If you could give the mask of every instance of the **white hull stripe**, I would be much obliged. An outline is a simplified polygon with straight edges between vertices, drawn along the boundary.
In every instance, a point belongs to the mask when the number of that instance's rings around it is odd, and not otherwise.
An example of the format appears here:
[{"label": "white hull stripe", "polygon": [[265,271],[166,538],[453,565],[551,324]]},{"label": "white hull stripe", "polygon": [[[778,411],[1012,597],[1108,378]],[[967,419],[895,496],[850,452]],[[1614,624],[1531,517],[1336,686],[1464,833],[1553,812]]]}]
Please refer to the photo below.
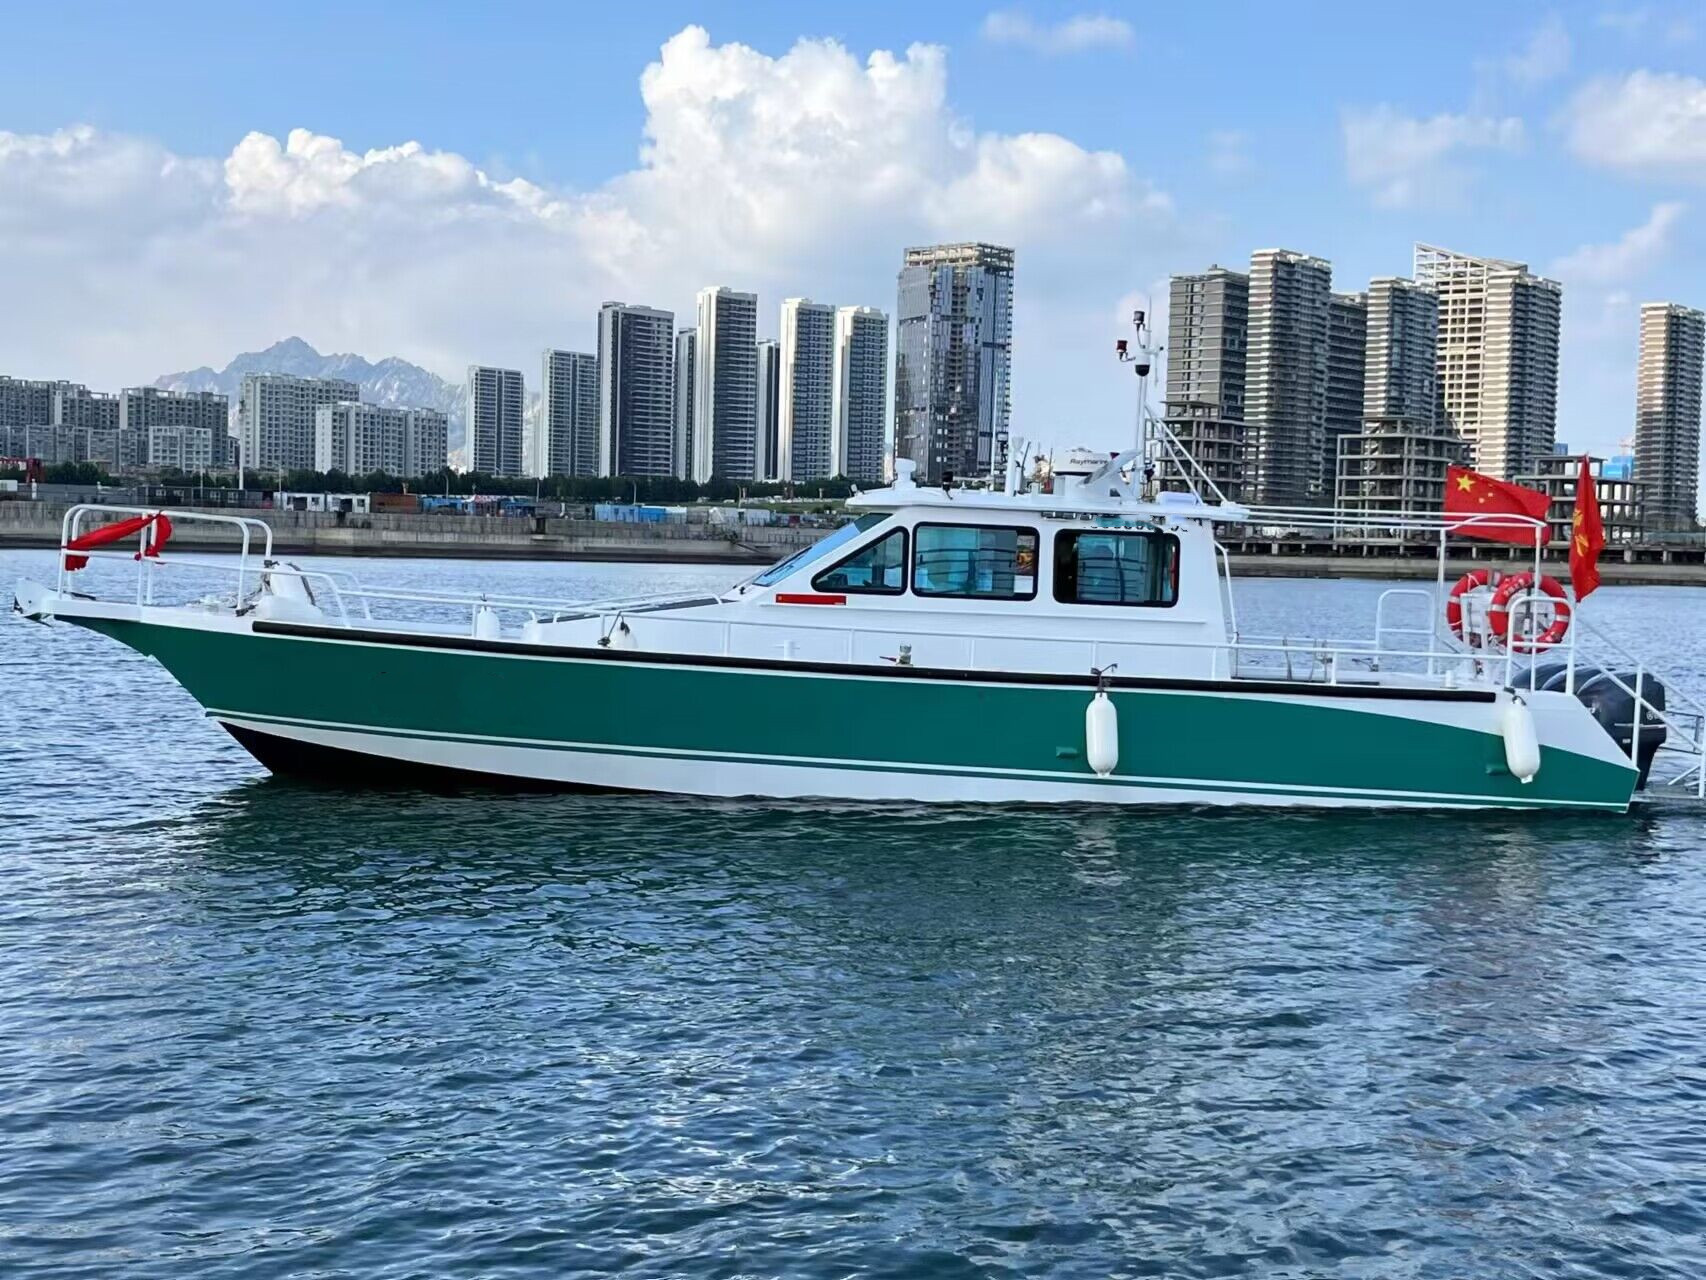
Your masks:
[{"label": "white hull stripe", "polygon": [[210,718],[263,732],[269,725],[358,734],[370,739],[441,742],[638,758],[657,758],[790,768],[806,768],[946,777],[999,778],[1045,782],[1060,786],[1148,790],[1157,788],[1192,792],[1328,799],[1367,804],[1423,804],[1486,807],[1570,807],[1622,812],[1622,805],[1561,799],[1532,800],[1453,793],[1369,789],[1313,785],[1127,775],[1104,778],[1055,771],[802,756],[789,756],[696,749],[635,746],[393,728],[208,708]]}]

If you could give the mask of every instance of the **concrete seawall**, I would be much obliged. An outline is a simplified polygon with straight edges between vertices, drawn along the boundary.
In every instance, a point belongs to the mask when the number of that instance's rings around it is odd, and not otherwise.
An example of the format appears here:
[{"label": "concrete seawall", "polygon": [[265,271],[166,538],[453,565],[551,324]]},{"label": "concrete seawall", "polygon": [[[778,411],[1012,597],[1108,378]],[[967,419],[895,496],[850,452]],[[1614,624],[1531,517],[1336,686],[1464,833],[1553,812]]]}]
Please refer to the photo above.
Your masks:
[{"label": "concrete seawall", "polygon": [[[281,554],[599,561],[674,562],[718,564],[769,564],[816,540],[826,529],[746,526],[728,530],[706,525],[646,525],[551,518],[388,513],[346,514],[286,511],[207,511],[211,514],[242,514],[262,518],[273,530],[275,551]],[[58,547],[66,506],[52,503],[0,502],[0,547]],[[232,531],[184,521],[174,532],[172,545],[209,551],[237,551],[240,542]]]},{"label": "concrete seawall", "polygon": [[[265,520],[274,530],[274,548],[279,554],[756,565],[771,564],[828,532],[822,528],[742,527],[728,532],[706,525],[646,525],[551,518],[384,513],[365,515],[284,511],[244,511]],[[1433,554],[1398,555],[1394,548],[1373,546],[1342,552],[1316,544],[1247,541],[1229,546],[1236,576],[1432,580],[1438,572]],[[1706,586],[1706,564],[1700,549],[1634,552],[1612,547],[1601,558],[1602,580],[1608,584]],[[0,548],[56,548],[66,507],[60,504],[0,500]],[[239,543],[229,531],[183,523],[174,534],[173,545],[207,551],[235,551]],[[1504,547],[1489,546],[1451,558],[1447,574],[1453,578],[1479,565],[1516,573],[1524,566],[1521,558],[1508,558]],[[1562,579],[1568,569],[1561,557],[1549,559],[1548,570]]]}]

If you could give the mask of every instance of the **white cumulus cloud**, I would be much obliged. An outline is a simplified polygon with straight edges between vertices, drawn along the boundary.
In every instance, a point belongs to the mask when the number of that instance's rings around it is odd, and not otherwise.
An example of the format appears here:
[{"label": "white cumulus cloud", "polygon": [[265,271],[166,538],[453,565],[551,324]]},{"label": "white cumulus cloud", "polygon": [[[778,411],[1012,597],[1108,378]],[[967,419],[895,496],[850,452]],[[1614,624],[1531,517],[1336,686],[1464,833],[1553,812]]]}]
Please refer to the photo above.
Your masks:
[{"label": "white cumulus cloud", "polygon": [[1396,208],[1451,204],[1461,199],[1474,175],[1463,157],[1469,152],[1513,151],[1522,147],[1526,135],[1521,118],[1448,113],[1426,118],[1407,117],[1389,104],[1366,108],[1347,109],[1340,115],[1347,176],[1351,184],[1365,190],[1377,206]]},{"label": "white cumulus cloud", "polygon": [[1653,206],[1648,220],[1609,243],[1583,245],[1553,262],[1548,273],[1564,282],[1595,286],[1626,286],[1644,275],[1661,262],[1671,246],[1674,230],[1686,209],[1681,202],[1662,202]]},{"label": "white cumulus cloud", "polygon": [[1073,16],[1056,23],[1038,23],[1018,10],[992,12],[986,16],[982,29],[984,37],[991,42],[1025,47],[1041,53],[1053,55],[1076,53],[1096,48],[1126,48],[1135,42],[1135,33],[1130,23],[1122,19],[1099,14],[1084,14]]},{"label": "white cumulus cloud", "polygon": [[1698,182],[1706,181],[1706,80],[1681,74],[1639,70],[1622,77],[1599,78],[1588,83],[1572,99],[1562,115],[1570,147],[1578,157],[1594,165],[1642,176]]},{"label": "white cumulus cloud", "polygon": [[416,141],[359,155],[344,149],[339,140],[298,128],[291,131],[282,147],[275,137],[252,131],[239,142],[224,162],[224,175],[233,208],[246,212],[303,215],[328,205],[352,206],[367,200],[438,203],[476,199],[499,190],[466,159],[453,153],[428,152]]},{"label": "white cumulus cloud", "polygon": [[798,294],[892,309],[901,248],[938,239],[994,239],[1017,249],[1021,307],[1014,404],[1095,401],[1109,300],[1165,267],[1181,236],[1168,197],[1131,172],[1120,154],[1086,148],[1056,133],[982,133],[950,107],[946,52],[929,45],[859,57],[833,39],[803,39],[778,55],[712,39],[691,26],[669,39],[638,78],[646,115],[637,165],[586,191],[494,177],[468,158],[412,140],[362,152],[310,130],[242,136],[224,156],[178,156],[152,140],[80,126],[49,134],[0,133],[0,271],[31,306],[0,309],[4,372],[78,379],[109,387],[211,362],[297,332],[322,348],[402,355],[456,379],[470,362],[501,362],[532,371],[545,345],[592,348],[598,304],[612,297],[670,307],[684,324],[696,289],[721,282],[760,292],[761,330],[773,328],[780,298]]}]

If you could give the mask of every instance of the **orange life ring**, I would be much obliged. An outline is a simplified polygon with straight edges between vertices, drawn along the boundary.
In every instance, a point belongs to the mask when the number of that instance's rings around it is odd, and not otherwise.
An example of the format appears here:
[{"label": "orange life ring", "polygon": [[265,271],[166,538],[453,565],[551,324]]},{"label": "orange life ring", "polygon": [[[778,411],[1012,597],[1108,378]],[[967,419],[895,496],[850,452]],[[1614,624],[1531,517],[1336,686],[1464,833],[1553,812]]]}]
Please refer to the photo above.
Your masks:
[{"label": "orange life ring", "polygon": [[1548,574],[1538,578],[1538,590],[1555,601],[1553,621],[1540,634],[1532,637],[1510,636],[1510,601],[1518,594],[1536,588],[1535,575],[1531,572],[1522,572],[1503,579],[1495,591],[1488,609],[1489,625],[1496,639],[1517,653],[1537,653],[1560,644],[1569,630],[1571,608],[1567,594],[1559,582]]},{"label": "orange life ring", "polygon": [[1447,625],[1458,639],[1478,644],[1478,636],[1465,636],[1462,597],[1470,591],[1488,585],[1491,580],[1491,570],[1484,568],[1476,568],[1464,574],[1449,590],[1445,608]]}]

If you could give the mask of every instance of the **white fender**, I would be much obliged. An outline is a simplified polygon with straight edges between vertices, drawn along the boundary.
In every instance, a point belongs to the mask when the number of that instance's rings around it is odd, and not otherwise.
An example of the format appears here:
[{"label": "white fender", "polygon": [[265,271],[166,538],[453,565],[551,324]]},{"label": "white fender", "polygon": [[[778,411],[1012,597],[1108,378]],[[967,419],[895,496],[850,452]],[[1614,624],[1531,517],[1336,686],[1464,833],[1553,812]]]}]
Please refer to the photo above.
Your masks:
[{"label": "white fender", "polygon": [[1086,761],[1097,776],[1106,777],[1117,767],[1119,758],[1117,710],[1105,691],[1098,691],[1085,711]]},{"label": "white fender", "polygon": [[540,644],[545,642],[543,626],[535,615],[530,614],[528,618],[522,625],[520,633],[521,642],[531,644]]},{"label": "white fender", "polygon": [[496,612],[487,605],[481,605],[475,613],[473,623],[473,637],[481,639],[495,640],[501,638],[501,625]]},{"label": "white fender", "polygon": [[635,650],[637,646],[632,630],[625,620],[619,619],[608,635],[608,647],[619,650]]},{"label": "white fender", "polygon": [[1541,754],[1533,714],[1525,702],[1513,695],[1505,703],[1501,711],[1500,724],[1504,745],[1506,763],[1510,773],[1526,784],[1532,781],[1541,768]]}]

